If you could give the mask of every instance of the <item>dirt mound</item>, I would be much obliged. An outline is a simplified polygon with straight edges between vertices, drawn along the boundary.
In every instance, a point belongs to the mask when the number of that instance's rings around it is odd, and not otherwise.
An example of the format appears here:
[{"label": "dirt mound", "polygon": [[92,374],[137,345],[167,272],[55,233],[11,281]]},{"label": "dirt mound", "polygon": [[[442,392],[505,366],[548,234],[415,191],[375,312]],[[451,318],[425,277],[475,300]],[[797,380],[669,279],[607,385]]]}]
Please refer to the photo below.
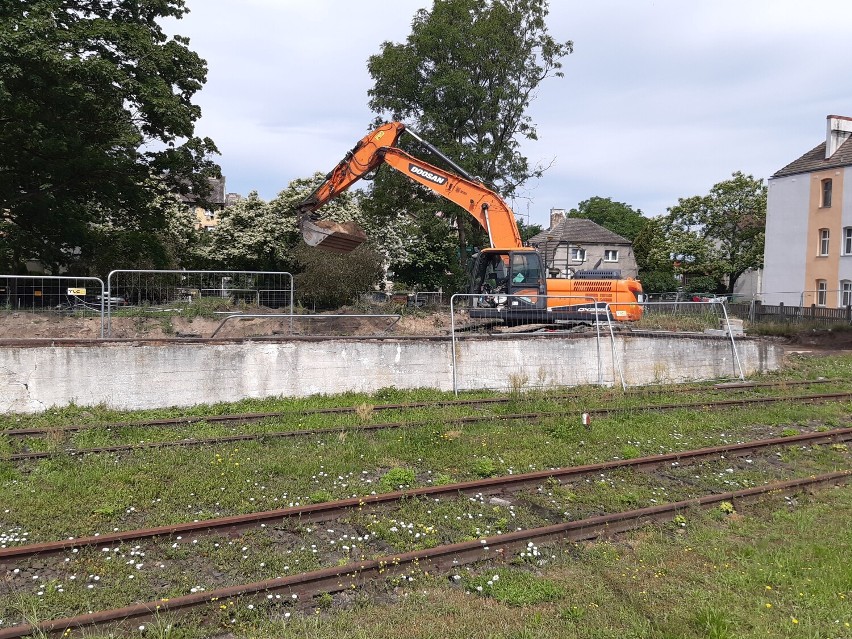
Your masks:
[{"label": "dirt mound", "polygon": [[787,339],[787,343],[794,345],[802,345],[825,348],[846,349],[852,348],[852,330],[846,331],[844,330],[840,331],[829,329],[811,329],[813,330],[803,331]]},{"label": "dirt mound", "polygon": [[[382,336],[391,334],[413,336],[449,335],[450,331],[450,317],[445,313],[419,313],[401,317],[347,318],[335,317],[323,318],[322,314],[306,316],[295,315],[291,323],[290,317],[232,319],[222,324],[224,316],[186,318],[178,316],[111,317],[109,337],[131,339],[208,338],[213,336],[225,338],[241,338],[280,335]],[[11,313],[0,316],[0,339],[34,339],[45,338],[96,339],[101,337],[101,322],[99,317],[71,317],[54,314]]]}]

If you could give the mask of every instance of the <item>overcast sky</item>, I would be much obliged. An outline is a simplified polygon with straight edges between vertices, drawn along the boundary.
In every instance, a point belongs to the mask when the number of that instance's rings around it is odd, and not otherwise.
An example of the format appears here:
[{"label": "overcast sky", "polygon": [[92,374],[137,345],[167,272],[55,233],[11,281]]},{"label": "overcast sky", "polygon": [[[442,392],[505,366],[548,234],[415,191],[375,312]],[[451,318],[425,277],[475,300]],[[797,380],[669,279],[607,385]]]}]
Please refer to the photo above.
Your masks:
[{"label": "overcast sky", "polygon": [[[542,179],[527,185],[524,197],[512,202],[515,212],[545,226],[550,208],[571,208],[592,196],[612,197],[652,215],[662,214],[680,198],[703,194],[738,170],[764,179],[824,140],[827,114],[852,116],[852,86],[847,69],[852,59],[852,40],[845,31],[852,20],[852,1],[840,0],[551,0],[548,28],[555,39],[574,41],[574,53],[564,60],[565,77],[544,81],[529,112],[538,128],[539,140],[522,146],[531,163],[554,163]],[[167,29],[191,38],[191,47],[209,62],[208,83],[195,99],[204,112],[195,132],[217,142],[227,190],[245,195],[253,190],[270,200],[293,179],[330,170],[368,129],[372,116],[366,105],[371,79],[365,67],[368,56],[379,52],[382,41],[404,42],[417,9],[431,6],[431,0],[186,0],[191,13]]]}]

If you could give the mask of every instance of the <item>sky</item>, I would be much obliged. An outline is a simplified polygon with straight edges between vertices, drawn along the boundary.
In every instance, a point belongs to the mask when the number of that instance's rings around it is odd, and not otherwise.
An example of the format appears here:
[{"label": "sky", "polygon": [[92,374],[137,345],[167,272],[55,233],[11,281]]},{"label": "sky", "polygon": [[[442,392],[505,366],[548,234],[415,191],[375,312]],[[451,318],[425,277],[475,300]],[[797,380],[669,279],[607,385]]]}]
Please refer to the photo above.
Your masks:
[{"label": "sky", "polygon": [[[824,140],[827,114],[852,116],[852,85],[846,68],[852,59],[852,40],[845,31],[852,20],[852,1],[838,0],[550,0],[549,33],[558,41],[573,40],[574,52],[563,60],[564,77],[544,80],[528,112],[537,127],[539,140],[523,142],[522,151],[533,164],[551,165],[542,178],[527,183],[510,205],[525,222],[547,226],[551,208],[571,209],[592,196],[609,197],[652,216],[662,214],[682,198],[704,194],[737,170],[764,180]],[[190,37],[190,47],[209,63],[208,82],[193,100],[203,109],[195,133],[215,140],[227,190],[245,196],[252,190],[268,201],[295,179],[330,170],[369,129],[373,116],[366,104],[372,83],[365,64],[385,41],[405,42],[416,10],[432,7],[431,0],[229,0],[185,0],[190,13],[180,21],[164,24],[168,32]]]}]

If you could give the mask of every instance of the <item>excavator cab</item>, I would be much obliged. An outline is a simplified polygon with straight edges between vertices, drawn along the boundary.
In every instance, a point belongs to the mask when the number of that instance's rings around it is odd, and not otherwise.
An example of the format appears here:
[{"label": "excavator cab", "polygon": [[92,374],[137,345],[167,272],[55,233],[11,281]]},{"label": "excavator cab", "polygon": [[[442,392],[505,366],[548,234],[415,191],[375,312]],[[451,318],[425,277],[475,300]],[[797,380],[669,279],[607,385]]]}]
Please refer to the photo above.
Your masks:
[{"label": "excavator cab", "polygon": [[524,309],[546,308],[546,298],[540,296],[546,295],[546,285],[540,257],[533,249],[508,250],[502,249],[485,249],[476,255],[471,274],[470,293],[484,296],[475,299],[474,306],[519,310]]}]

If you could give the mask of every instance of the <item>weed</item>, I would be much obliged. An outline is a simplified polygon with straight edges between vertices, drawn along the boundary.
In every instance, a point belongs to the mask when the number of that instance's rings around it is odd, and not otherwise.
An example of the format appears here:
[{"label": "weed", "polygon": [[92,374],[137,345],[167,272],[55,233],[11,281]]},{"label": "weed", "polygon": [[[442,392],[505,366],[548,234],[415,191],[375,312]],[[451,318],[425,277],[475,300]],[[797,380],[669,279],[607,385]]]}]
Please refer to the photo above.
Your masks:
[{"label": "weed", "polygon": [[526,374],[520,373],[511,373],[508,377],[509,391],[510,395],[516,396],[520,395],[529,382],[529,378]]},{"label": "weed", "polygon": [[322,610],[326,610],[330,609],[334,601],[333,596],[329,593],[322,593],[315,597],[316,604],[318,609]]},{"label": "weed", "polygon": [[319,490],[312,493],[309,497],[310,503],[320,503],[332,501],[334,499],[332,495],[329,491],[325,490]]},{"label": "weed", "polygon": [[569,608],[564,608],[560,613],[560,618],[565,621],[572,622],[578,622],[584,617],[586,613],[584,609],[576,605],[574,605]]},{"label": "weed", "polygon": [[792,428],[784,428],[780,433],[782,437],[789,437],[796,436],[800,434],[800,431],[796,429]]},{"label": "weed", "polygon": [[439,472],[435,476],[433,482],[434,485],[446,485],[454,483],[453,477],[448,474]]},{"label": "weed", "polygon": [[474,475],[481,478],[491,477],[497,474],[497,466],[493,459],[486,457],[482,457],[475,460],[471,469]]},{"label": "weed", "polygon": [[506,604],[513,606],[529,606],[557,600],[565,596],[566,592],[564,588],[552,581],[541,578],[524,571],[501,569],[471,579],[466,586],[468,591],[484,597],[489,597]]},{"label": "weed", "polygon": [[390,492],[411,487],[416,483],[416,476],[414,470],[399,467],[395,467],[388,471],[380,480],[380,486],[386,492]]},{"label": "weed", "polygon": [[637,458],[641,456],[641,452],[636,446],[632,445],[626,445],[621,448],[621,455],[623,459],[633,459]]},{"label": "weed", "polygon": [[171,317],[167,316],[161,318],[159,323],[163,334],[168,335],[175,335],[175,329]]},{"label": "weed", "polygon": [[362,403],[356,407],[356,413],[361,421],[368,421],[372,419],[374,412],[374,406],[364,403]]},{"label": "weed", "polygon": [[714,608],[705,608],[698,613],[695,618],[694,624],[706,639],[728,639],[733,636],[731,635],[728,618],[725,613]]}]

